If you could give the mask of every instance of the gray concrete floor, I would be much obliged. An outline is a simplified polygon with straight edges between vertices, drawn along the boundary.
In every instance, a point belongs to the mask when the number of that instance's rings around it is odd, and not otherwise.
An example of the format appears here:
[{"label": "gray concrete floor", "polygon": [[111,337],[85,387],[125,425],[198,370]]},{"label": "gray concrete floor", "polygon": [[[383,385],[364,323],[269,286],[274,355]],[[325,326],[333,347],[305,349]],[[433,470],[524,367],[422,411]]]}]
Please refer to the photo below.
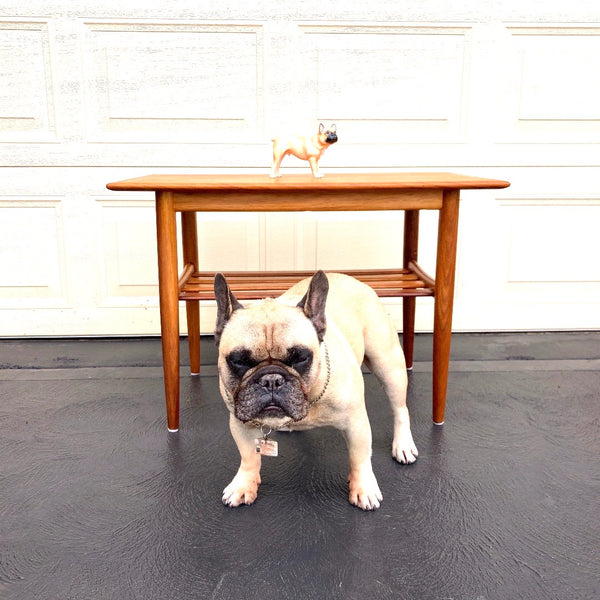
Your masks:
[{"label": "gray concrete floor", "polygon": [[285,599],[390,598],[423,600],[596,599],[600,594],[600,333],[550,333],[546,334],[454,335],[445,426],[431,425],[431,337],[417,336],[415,371],[410,375],[409,402],[420,459],[408,468],[392,461],[390,411],[377,381],[364,374],[373,436],[373,465],[385,498],[380,509],[367,514],[347,504],[347,454],[341,435],[330,429],[278,435],[281,457],[265,460],[259,498],[253,506],[230,510],[220,503],[221,491],[237,469],[238,454],[227,428],[227,413],[218,394],[214,347],[209,337],[202,341],[203,364],[201,377],[189,377],[182,368],[181,429],[176,435],[166,432],[159,339],[0,341],[0,597],[4,599]]}]

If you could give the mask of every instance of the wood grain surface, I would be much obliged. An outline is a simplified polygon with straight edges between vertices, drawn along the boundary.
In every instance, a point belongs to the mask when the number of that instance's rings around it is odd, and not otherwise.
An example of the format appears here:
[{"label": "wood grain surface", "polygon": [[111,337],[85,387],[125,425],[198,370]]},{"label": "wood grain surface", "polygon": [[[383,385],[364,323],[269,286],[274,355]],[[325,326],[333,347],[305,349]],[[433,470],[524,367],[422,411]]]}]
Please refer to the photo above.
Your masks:
[{"label": "wood grain surface", "polygon": [[308,190],[319,191],[353,189],[493,189],[509,187],[509,182],[505,181],[441,172],[413,173],[353,173],[347,174],[331,173],[320,179],[316,179],[309,175],[286,175],[276,179],[260,174],[238,174],[230,175],[208,174],[168,174],[150,175],[109,183],[106,188],[115,191],[153,191],[160,190],[183,191],[218,190],[260,190],[264,191],[287,190]]}]

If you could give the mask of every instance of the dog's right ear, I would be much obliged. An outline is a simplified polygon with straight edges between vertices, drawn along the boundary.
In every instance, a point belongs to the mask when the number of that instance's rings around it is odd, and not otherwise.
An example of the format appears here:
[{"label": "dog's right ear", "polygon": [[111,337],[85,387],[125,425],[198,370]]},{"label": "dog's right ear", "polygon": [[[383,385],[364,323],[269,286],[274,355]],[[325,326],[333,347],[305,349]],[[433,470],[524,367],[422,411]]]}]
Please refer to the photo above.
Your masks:
[{"label": "dog's right ear", "polygon": [[216,346],[219,345],[222,333],[233,312],[239,309],[243,309],[243,307],[239,302],[229,287],[223,274],[217,273],[214,280],[214,291],[217,304],[217,317],[216,326],[214,334]]},{"label": "dog's right ear", "polygon": [[325,273],[319,269],[312,278],[309,285],[308,291],[298,304],[297,307],[302,309],[304,313],[311,321],[317,333],[319,342],[322,342],[326,331],[326,319],[325,310],[329,287],[329,282]]}]

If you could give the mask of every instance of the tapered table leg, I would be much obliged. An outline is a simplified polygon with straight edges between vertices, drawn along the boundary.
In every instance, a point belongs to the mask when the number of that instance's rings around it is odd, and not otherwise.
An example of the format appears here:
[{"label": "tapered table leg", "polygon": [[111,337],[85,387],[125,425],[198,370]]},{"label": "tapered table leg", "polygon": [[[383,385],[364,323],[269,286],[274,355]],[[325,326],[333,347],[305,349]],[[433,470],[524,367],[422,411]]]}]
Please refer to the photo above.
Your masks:
[{"label": "tapered table leg", "polygon": [[[190,370],[192,375],[199,375],[200,367],[200,314],[198,301],[186,301],[186,309],[189,353],[190,357]],[[197,229],[196,212],[182,212],[181,216],[182,220],[182,231],[183,253],[184,265],[192,264],[196,272],[198,269],[198,250]]]},{"label": "tapered table leg", "polygon": [[[408,268],[411,261],[417,262],[418,254],[419,210],[405,210],[404,226],[403,267]],[[414,344],[414,332],[415,312],[416,298],[404,296],[402,301],[403,311],[403,335],[402,340],[407,369],[411,370],[413,366]]]},{"label": "tapered table leg", "polygon": [[444,191],[443,204],[439,216],[435,287],[433,347],[433,422],[437,425],[442,425],[444,421],[445,407],[450,355],[456,257],[459,207],[459,191]]},{"label": "tapered table leg", "polygon": [[159,292],[164,379],[167,411],[167,423],[169,431],[177,431],[179,427],[179,333],[178,288],[176,225],[175,212],[173,206],[173,196],[171,192],[157,192],[156,199],[157,234],[158,256]]}]

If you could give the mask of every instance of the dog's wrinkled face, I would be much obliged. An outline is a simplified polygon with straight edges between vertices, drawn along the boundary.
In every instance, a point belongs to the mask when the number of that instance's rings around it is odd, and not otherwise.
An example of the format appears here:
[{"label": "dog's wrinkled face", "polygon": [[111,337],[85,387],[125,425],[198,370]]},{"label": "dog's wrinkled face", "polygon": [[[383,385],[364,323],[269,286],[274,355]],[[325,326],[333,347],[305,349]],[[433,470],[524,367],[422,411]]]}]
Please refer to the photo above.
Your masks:
[{"label": "dog's wrinkled face", "polygon": [[319,127],[319,131],[320,137],[321,142],[327,144],[332,144],[338,141],[336,125],[332,124],[327,131],[322,123],[321,123]]},{"label": "dog's wrinkled face", "polygon": [[263,421],[267,419],[291,419],[298,421],[305,417],[308,411],[307,396],[307,384],[310,377],[314,356],[313,352],[308,346],[296,344],[288,348],[275,348],[269,351],[266,346],[252,350],[243,346],[236,347],[225,355],[225,373],[220,369],[221,374],[233,396],[235,415],[239,420],[245,422],[255,419]]},{"label": "dog's wrinkled face", "polygon": [[324,333],[324,297],[321,303],[323,314],[313,315],[314,301],[305,299],[297,306],[287,306],[270,299],[244,309],[229,289],[223,277],[218,275],[215,286],[218,309],[217,328],[215,334],[219,349],[218,367],[221,384],[227,403],[237,419],[243,422],[257,420],[273,427],[280,426],[291,419],[297,422],[306,416],[309,408],[308,393],[320,370],[320,342]]}]

